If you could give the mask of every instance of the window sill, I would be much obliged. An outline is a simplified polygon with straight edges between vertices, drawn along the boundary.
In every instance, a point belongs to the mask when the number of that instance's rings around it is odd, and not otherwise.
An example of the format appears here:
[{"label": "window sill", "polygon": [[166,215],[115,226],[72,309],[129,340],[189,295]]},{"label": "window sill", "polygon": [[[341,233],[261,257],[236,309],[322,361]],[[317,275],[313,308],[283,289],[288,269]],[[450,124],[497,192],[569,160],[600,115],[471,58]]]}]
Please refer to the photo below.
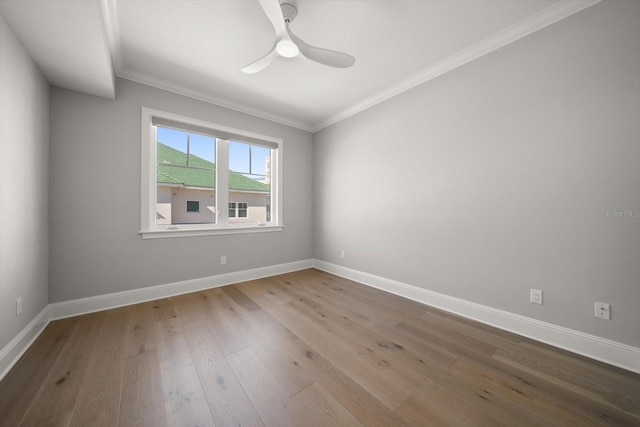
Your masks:
[{"label": "window sill", "polygon": [[143,239],[173,238],[205,236],[233,234],[261,233],[268,232],[278,232],[283,230],[284,226],[280,225],[251,225],[249,226],[234,226],[215,228],[186,228],[182,229],[178,228],[165,229],[143,230],[139,231]]}]

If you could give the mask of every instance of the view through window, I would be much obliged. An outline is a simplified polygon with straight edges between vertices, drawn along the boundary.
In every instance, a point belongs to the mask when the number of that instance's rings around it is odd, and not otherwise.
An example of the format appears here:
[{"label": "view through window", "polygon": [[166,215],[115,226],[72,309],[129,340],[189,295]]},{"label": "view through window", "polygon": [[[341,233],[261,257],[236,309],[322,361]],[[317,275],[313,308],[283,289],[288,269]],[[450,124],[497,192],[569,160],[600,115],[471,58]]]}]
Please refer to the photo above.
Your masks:
[{"label": "view through window", "polygon": [[141,233],[144,238],[155,238],[278,231],[282,231],[282,139],[272,137],[184,116],[142,107],[141,154]]},{"label": "view through window", "polygon": [[[157,187],[156,204],[156,225],[214,224],[218,221],[225,219],[230,223],[266,223],[270,221],[271,169],[272,148],[242,142],[230,141],[189,131],[166,127],[156,126],[156,155],[157,159],[156,182]],[[228,207],[226,218],[222,218],[216,207],[216,191],[222,191],[216,183],[216,154],[220,144],[228,154],[224,160],[227,165],[228,177],[226,188]]]}]

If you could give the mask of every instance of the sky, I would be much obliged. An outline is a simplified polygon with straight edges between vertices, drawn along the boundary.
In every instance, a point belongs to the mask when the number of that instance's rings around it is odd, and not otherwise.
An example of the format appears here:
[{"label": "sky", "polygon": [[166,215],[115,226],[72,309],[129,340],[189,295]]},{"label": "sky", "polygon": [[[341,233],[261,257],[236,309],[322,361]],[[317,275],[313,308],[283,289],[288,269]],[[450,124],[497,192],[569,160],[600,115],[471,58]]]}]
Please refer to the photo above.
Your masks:
[{"label": "sky", "polygon": [[[255,179],[260,179],[249,175],[265,175],[265,157],[269,156],[269,149],[267,148],[238,142],[230,141],[229,146],[229,164],[232,171],[242,173]],[[190,133],[189,148],[189,153],[209,161],[215,164],[215,138],[208,136]],[[159,142],[186,153],[187,149],[187,132],[160,127],[157,127],[157,137]],[[250,166],[250,149],[252,162]]]}]

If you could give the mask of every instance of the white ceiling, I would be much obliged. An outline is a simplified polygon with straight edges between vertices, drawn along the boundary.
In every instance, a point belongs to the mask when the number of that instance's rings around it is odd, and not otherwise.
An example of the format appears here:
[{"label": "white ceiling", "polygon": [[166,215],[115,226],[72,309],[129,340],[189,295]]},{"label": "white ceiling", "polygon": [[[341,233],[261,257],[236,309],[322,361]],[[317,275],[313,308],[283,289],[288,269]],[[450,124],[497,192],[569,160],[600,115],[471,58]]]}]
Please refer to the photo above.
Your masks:
[{"label": "white ceiling", "polygon": [[309,44],[348,53],[356,57],[356,65],[347,69],[334,69],[302,58],[278,59],[258,74],[243,74],[240,69],[267,53],[273,46],[274,30],[257,0],[55,0],[0,0],[0,13],[16,34],[48,80],[54,85],[109,98],[115,97],[114,75],[184,94],[310,131],[317,130],[562,19],[599,1],[593,0],[285,0],[296,5],[299,14],[291,26],[292,31]]}]

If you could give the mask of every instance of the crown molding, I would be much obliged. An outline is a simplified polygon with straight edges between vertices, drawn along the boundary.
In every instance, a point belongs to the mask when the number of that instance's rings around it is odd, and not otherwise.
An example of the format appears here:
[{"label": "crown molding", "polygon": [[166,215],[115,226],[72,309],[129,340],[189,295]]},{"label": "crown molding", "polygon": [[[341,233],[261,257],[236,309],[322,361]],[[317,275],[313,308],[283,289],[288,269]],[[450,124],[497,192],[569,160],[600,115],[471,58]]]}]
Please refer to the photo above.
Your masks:
[{"label": "crown molding", "polygon": [[192,90],[180,85],[172,83],[167,80],[158,78],[145,73],[124,69],[116,71],[117,76],[129,80],[188,97],[242,113],[309,132],[312,132],[312,127],[307,124],[261,110],[252,108],[223,99],[215,97],[206,93]]},{"label": "crown molding", "polygon": [[507,28],[431,66],[371,97],[316,124],[312,128],[312,132],[316,132],[376,105],[388,99],[426,82],[509,44],[598,3],[603,0],[564,0]]},{"label": "crown molding", "polygon": [[225,108],[309,132],[314,133],[332,125],[435,78],[483,56],[598,3],[603,0],[564,0],[505,29],[457,53],[362,101],[315,124],[304,123],[263,110],[252,108],[188,88],[148,74],[126,69],[122,53],[116,6],[116,0],[100,0],[105,28],[116,76],[209,103]]},{"label": "crown molding", "polygon": [[122,78],[195,99],[246,114],[309,132],[313,131],[312,127],[308,124],[297,121],[259,109],[255,109],[204,93],[195,91],[184,86],[144,73],[132,70],[126,68],[122,52],[116,0],[100,0],[105,32],[116,76]]},{"label": "crown molding", "polygon": [[111,54],[112,62],[116,76],[119,69],[121,69],[123,65],[123,60],[121,46],[119,26],[117,15],[116,0],[101,0],[100,3],[103,19],[103,25],[109,49]]}]

